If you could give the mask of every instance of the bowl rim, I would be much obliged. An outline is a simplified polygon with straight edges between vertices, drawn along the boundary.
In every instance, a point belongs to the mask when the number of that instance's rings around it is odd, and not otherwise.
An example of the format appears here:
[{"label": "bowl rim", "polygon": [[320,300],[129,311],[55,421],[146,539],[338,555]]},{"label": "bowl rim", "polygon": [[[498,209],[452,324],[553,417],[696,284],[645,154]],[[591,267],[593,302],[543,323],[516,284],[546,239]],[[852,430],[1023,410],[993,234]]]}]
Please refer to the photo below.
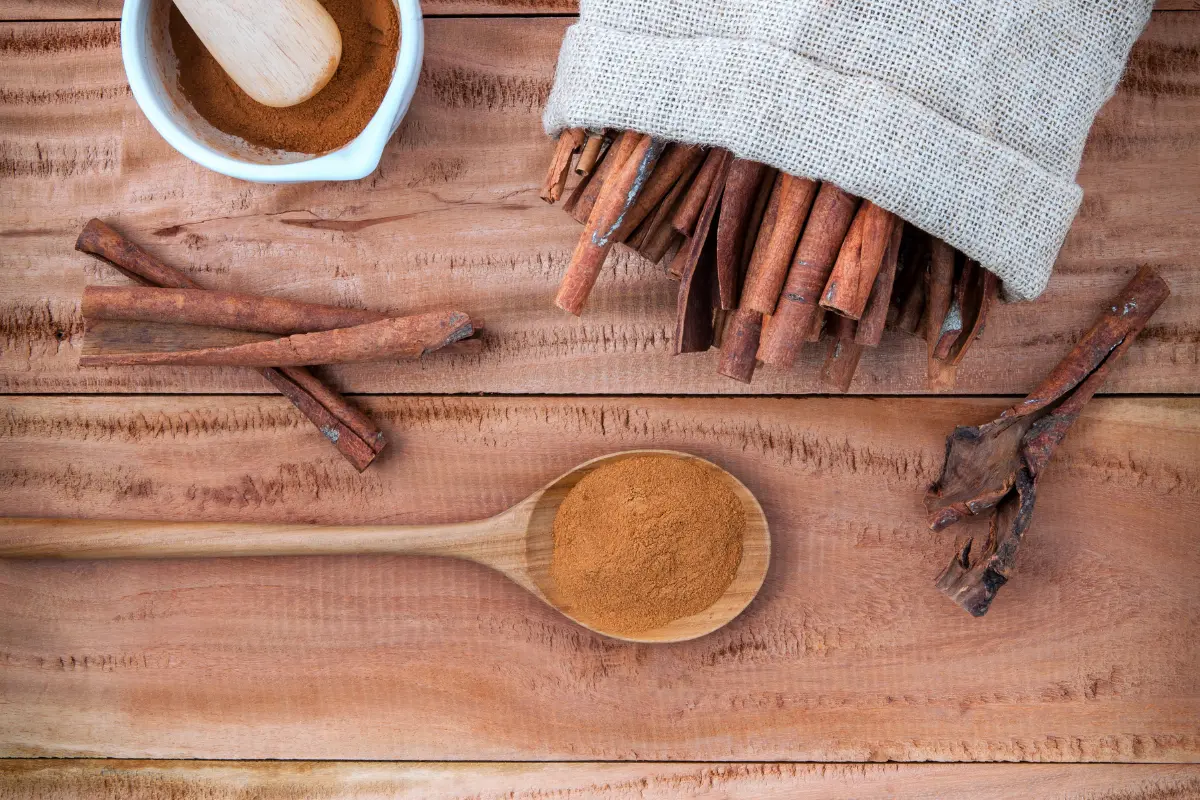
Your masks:
[{"label": "bowl rim", "polygon": [[279,164],[264,164],[242,160],[218,151],[191,136],[167,111],[152,85],[150,55],[146,45],[151,0],[125,0],[121,21],[121,47],[123,64],[135,101],[156,131],[181,154],[204,167],[228,176],[248,181],[283,183],[330,180],[357,180],[370,175],[377,167],[387,144],[411,103],[420,74],[424,47],[423,17],[419,0],[394,0],[399,12],[401,33],[395,68],[387,91],[374,115],[359,135],[339,149],[298,162]]}]

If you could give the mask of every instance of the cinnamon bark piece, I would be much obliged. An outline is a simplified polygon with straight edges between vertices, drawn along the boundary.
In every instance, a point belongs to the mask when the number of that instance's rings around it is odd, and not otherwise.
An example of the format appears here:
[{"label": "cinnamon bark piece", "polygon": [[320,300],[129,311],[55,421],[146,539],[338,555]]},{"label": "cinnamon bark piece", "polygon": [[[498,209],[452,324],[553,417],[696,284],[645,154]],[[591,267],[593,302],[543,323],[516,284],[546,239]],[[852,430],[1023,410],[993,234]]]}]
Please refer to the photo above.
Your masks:
[{"label": "cinnamon bark piece", "polygon": [[856,320],[862,316],[891,238],[891,232],[896,222],[894,215],[869,201],[863,201],[850,230],[859,229],[859,236],[853,237],[848,234],[827,282],[820,302],[822,306],[843,316]]},{"label": "cinnamon bark piece", "polygon": [[603,132],[599,133],[589,132],[576,164],[575,173],[581,176],[589,176],[600,158],[602,148],[606,138]]},{"label": "cinnamon bark piece", "polygon": [[812,329],[814,317],[818,310],[820,297],[859,204],[859,199],[828,182],[820,187],[787,277],[782,294],[769,323],[764,326],[758,359],[775,367],[789,368],[794,364],[799,350]]},{"label": "cinnamon bark piece", "polygon": [[922,323],[923,334],[931,354],[942,334],[942,327],[950,310],[955,274],[955,250],[942,240],[931,237],[930,246],[930,264],[926,292],[925,308]]},{"label": "cinnamon bark piece", "polygon": [[699,165],[695,164],[691,169],[685,171],[655,211],[643,224],[647,229],[645,238],[636,248],[643,256],[653,263],[660,263],[672,243],[680,239],[679,235],[670,224],[670,219],[680,199],[690,186]]},{"label": "cinnamon bark piece", "polygon": [[81,366],[148,365],[241,366],[269,367],[296,366],[404,359],[414,359],[471,335],[473,330],[469,318],[460,311],[427,313],[380,320],[355,326],[234,345],[175,350],[163,352],[85,353],[80,360]]},{"label": "cinnamon bark piece", "polygon": [[1171,293],[1168,286],[1152,267],[1143,266],[1066,357],[1025,400],[1002,413],[998,419],[978,427],[959,427],[948,437],[943,473],[925,496],[931,529],[940,531],[971,515],[990,514],[990,531],[985,543],[967,538],[935,583],[941,591],[974,616],[986,614],[998,590],[1010,579],[1020,541],[1032,521],[1038,481],[1056,449],[1088,401],[1095,394],[1146,323]]},{"label": "cinnamon bark piece", "polygon": [[889,324],[910,335],[917,335],[923,317],[926,286],[928,276],[930,235],[912,226],[907,226],[902,240],[897,282],[893,294],[893,305],[889,312]]},{"label": "cinnamon bark piece", "polygon": [[661,204],[672,188],[684,174],[690,173],[696,169],[704,158],[704,149],[694,145],[670,144],[666,146],[633,204],[626,213],[625,218],[615,235],[617,241],[625,241],[642,222]]},{"label": "cinnamon bark piece", "polygon": [[807,335],[805,341],[808,343],[815,343],[820,341],[825,327],[826,311],[824,308],[818,308],[814,316],[812,326]]},{"label": "cinnamon bark piece", "polygon": [[90,286],[84,289],[81,307],[85,319],[127,320],[209,326],[281,334],[307,333],[354,326],[387,318],[385,314],[367,310],[292,301],[280,298],[196,289]]},{"label": "cinnamon bark piece", "polygon": [[656,162],[666,143],[642,134],[624,164],[611,174],[597,200],[560,285],[555,301],[557,306],[575,315],[580,314],[628,212],[649,178]]},{"label": "cinnamon bark piece", "polygon": [[710,149],[686,194],[685,193],[672,217],[671,224],[680,234],[686,237],[692,236],[701,212],[710,192],[711,187],[718,174],[726,171],[730,153],[723,148],[715,147]]},{"label": "cinnamon bark piece", "polygon": [[774,192],[774,188],[779,172],[775,167],[765,166],[749,221],[740,258],[741,268],[743,275],[743,285],[748,276],[748,270],[771,196]]},{"label": "cinnamon bark piece", "polygon": [[831,314],[829,324],[831,339],[827,353],[820,375],[822,382],[827,386],[843,393],[849,389],[864,347],[854,340],[858,323],[854,320],[835,314]]},{"label": "cinnamon bark piece", "polygon": [[698,217],[693,234],[682,248],[676,260],[680,273],[680,285],[677,301],[676,354],[709,350],[713,342],[713,310],[717,302],[716,275],[716,238],[714,222],[722,196],[729,164],[733,157],[725,151],[709,187],[709,193]]},{"label": "cinnamon bark piece", "polygon": [[718,373],[744,383],[750,383],[756,366],[756,356],[760,340],[763,321],[763,315],[751,309],[740,308],[732,313],[721,345],[721,356],[718,366]]},{"label": "cinnamon bark piece", "polygon": [[728,310],[734,309],[738,302],[739,276],[741,272],[741,255],[759,187],[765,168],[762,163],[734,157],[730,164],[725,183],[717,225],[717,274],[721,309]]},{"label": "cinnamon bark piece", "polygon": [[632,131],[624,131],[605,152],[601,161],[589,178],[577,187],[563,207],[571,217],[581,224],[586,224],[597,201],[608,179],[627,159],[640,140],[642,135]]},{"label": "cinnamon bark piece", "polygon": [[774,312],[804,226],[817,195],[818,185],[815,181],[780,172],[777,178],[761,224],[745,282],[743,306],[765,314]]},{"label": "cinnamon bark piece", "polygon": [[885,326],[897,270],[899,252],[905,223],[897,218],[893,224],[891,234],[866,306],[858,322],[855,339],[858,344],[866,346],[878,346],[881,341]]},{"label": "cinnamon bark piece", "polygon": [[[284,394],[360,473],[374,460],[374,455],[367,457],[361,443],[376,455],[384,449],[386,440],[383,434],[366,415],[352,406],[340,395],[322,384],[306,370],[300,367],[286,370],[266,369],[260,371],[264,378],[274,386],[290,384]],[[75,249],[106,263],[139,284],[169,288],[202,288],[187,275],[163,263],[101,220],[93,218],[85,225],[76,242]],[[331,423],[328,415],[317,412],[314,405],[324,407],[335,420]],[[321,385],[325,391],[313,391],[314,385]]]},{"label": "cinnamon bark piece", "polygon": [[939,345],[946,339],[945,330],[947,324],[943,324],[943,337],[930,360],[928,370],[931,387],[938,391],[947,391],[955,386],[958,367],[970,347],[982,334],[992,307],[999,299],[999,279],[991,272],[979,266],[977,262],[967,261],[956,286],[955,299],[946,320],[957,314],[961,321],[956,325],[959,329],[952,341],[943,348]]},{"label": "cinnamon bark piece", "polygon": [[564,189],[569,172],[572,156],[583,144],[585,133],[580,127],[561,130],[556,146],[554,154],[539,196],[547,202],[552,204],[560,198]]}]

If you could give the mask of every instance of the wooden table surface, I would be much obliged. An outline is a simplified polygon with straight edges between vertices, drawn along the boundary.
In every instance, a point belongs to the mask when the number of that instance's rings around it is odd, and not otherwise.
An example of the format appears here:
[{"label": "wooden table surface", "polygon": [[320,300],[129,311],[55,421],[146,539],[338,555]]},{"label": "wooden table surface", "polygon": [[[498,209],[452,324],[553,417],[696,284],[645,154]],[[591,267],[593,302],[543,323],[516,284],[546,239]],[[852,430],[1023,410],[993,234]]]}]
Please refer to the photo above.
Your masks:
[{"label": "wooden table surface", "polygon": [[[0,514],[25,516],[408,523],[463,520],[497,512],[584,458],[635,446],[686,449],[725,465],[760,496],[772,526],[776,553],[763,592],[743,616],[716,634],[674,647],[619,644],[574,626],[498,575],[470,564],[421,558],[367,557],[138,562],[0,562],[0,757],[0,798],[846,797],[1200,798],[1200,78],[1200,15],[1189,0],[1162,3],[1133,52],[1127,77],[1095,123],[1079,178],[1086,197],[1044,298],[1001,308],[964,364],[954,396],[931,396],[923,381],[923,344],[893,334],[864,358],[849,397],[817,397],[815,348],[793,372],[761,370],[750,388],[716,376],[716,355],[670,356],[674,284],[627,251],[610,258],[583,319],[563,315],[550,302],[580,227],[536,197],[551,146],[539,127],[560,40],[576,9],[568,0],[431,0],[424,71],[412,109],[373,176],[357,183],[266,186],[235,182],[190,164],[160,139],[135,106],[120,65],[117,0],[0,0],[0,272]],[[487,321],[483,350],[406,364],[358,365],[322,371],[386,428],[391,448],[361,477],[295,411],[248,370],[185,368],[80,369],[82,287],[126,281],[71,248],[80,227],[98,215],[209,286],[396,311],[451,304]],[[953,425],[982,422],[1035,385],[1141,262],[1158,266],[1174,292],[1068,438],[1041,486],[1037,515],[1012,579],[985,618],[971,619],[932,587],[955,542],[925,527],[921,502]]]}]

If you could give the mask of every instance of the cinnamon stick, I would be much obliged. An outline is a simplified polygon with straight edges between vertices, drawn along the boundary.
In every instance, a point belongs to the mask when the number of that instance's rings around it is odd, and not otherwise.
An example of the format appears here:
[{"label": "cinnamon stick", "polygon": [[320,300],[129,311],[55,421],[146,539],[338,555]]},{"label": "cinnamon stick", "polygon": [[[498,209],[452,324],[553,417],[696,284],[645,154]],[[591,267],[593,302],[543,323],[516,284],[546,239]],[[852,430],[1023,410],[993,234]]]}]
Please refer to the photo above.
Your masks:
[{"label": "cinnamon stick", "polygon": [[950,304],[941,326],[939,333],[932,345],[932,357],[939,360],[946,360],[952,348],[963,332],[964,327],[963,316],[967,287],[972,284],[976,273],[976,264],[972,261],[966,260],[958,271],[954,283]]},{"label": "cinnamon stick", "polygon": [[207,347],[159,352],[85,353],[80,360],[81,366],[148,365],[236,366],[272,367],[314,365],[416,358],[471,335],[473,329],[468,316],[458,311],[428,313],[385,319],[356,326],[220,347]]},{"label": "cinnamon stick", "polygon": [[740,258],[741,268],[743,275],[743,287],[748,274],[748,269],[764,221],[765,213],[772,195],[779,171],[772,167],[765,167],[756,196],[747,229]]},{"label": "cinnamon stick", "polygon": [[640,140],[640,135],[632,131],[624,131],[604,153],[602,160],[586,181],[582,181],[562,208],[580,224],[586,224],[609,176],[615,172],[627,159]]},{"label": "cinnamon stick", "polygon": [[738,301],[739,278],[743,246],[760,183],[766,167],[758,162],[737,158],[731,160],[726,177],[717,224],[717,274],[719,289],[720,308],[726,310],[734,309]]},{"label": "cinnamon stick", "polygon": [[109,319],[211,326],[268,333],[285,334],[307,333],[354,326],[388,318],[384,314],[374,311],[292,301],[280,298],[199,289],[136,287],[87,286],[83,292],[82,311],[85,319]]},{"label": "cinnamon stick", "polygon": [[813,320],[819,308],[819,299],[859,203],[857,198],[828,182],[820,187],[787,277],[782,294],[769,323],[764,326],[758,359],[775,367],[790,368],[813,325]]},{"label": "cinnamon stick", "polygon": [[774,312],[803,228],[817,195],[818,185],[815,181],[780,172],[778,176],[765,212],[749,267],[745,284],[743,305],[764,314]]},{"label": "cinnamon stick", "polygon": [[831,338],[827,355],[820,374],[822,382],[828,386],[844,393],[849,389],[864,347],[855,341],[857,321],[835,314],[830,316],[829,323]]},{"label": "cinnamon stick", "polygon": [[[715,227],[716,213],[722,197],[728,169],[732,156],[726,151],[722,151],[717,160],[717,167],[713,178],[709,183],[709,193],[694,226],[693,235],[684,242],[668,270],[673,274],[678,274],[681,280],[680,297],[692,291],[690,277],[702,255],[709,239],[713,239],[714,267],[712,279],[715,283]],[[677,312],[682,316],[685,305],[681,300],[677,305]],[[705,342],[704,350],[711,344],[711,338]],[[694,309],[701,306],[685,306]]]},{"label": "cinnamon stick", "polygon": [[821,297],[820,305],[850,319],[858,320],[864,312],[870,293],[881,267],[895,221],[894,215],[869,201],[863,201],[850,230],[859,229],[857,236],[847,235]]},{"label": "cinnamon stick", "polygon": [[672,188],[684,174],[690,173],[696,169],[704,158],[704,149],[694,145],[669,144],[665,148],[633,204],[629,208],[621,225],[615,235],[616,241],[625,241],[628,237],[663,201]]},{"label": "cinnamon stick", "polygon": [[688,189],[699,167],[699,162],[695,162],[684,171],[666,196],[652,214],[643,224],[647,229],[645,238],[636,248],[642,255],[653,263],[660,263],[670,246],[679,239],[679,235],[669,223],[681,197]]},{"label": "cinnamon stick", "polygon": [[721,355],[718,367],[718,373],[744,383],[750,383],[756,366],[756,359],[763,323],[763,315],[755,310],[742,307],[733,312],[721,345]]},{"label": "cinnamon stick", "polygon": [[676,354],[708,350],[713,341],[713,309],[716,304],[716,235],[713,229],[717,210],[721,200],[731,155],[726,151],[722,151],[717,169],[709,186],[709,193],[697,219],[693,235],[679,251],[680,286],[677,299]]},{"label": "cinnamon stick", "polygon": [[818,307],[813,319],[813,323],[805,339],[805,343],[815,343],[821,340],[825,325],[826,313],[826,309]]},{"label": "cinnamon stick", "polygon": [[967,537],[936,581],[937,588],[975,617],[986,614],[997,592],[1011,577],[1019,545],[1032,521],[1039,479],[1068,430],[1151,317],[1171,293],[1168,286],[1152,267],[1142,267],[1074,348],[1025,400],[1009,409],[994,421],[978,427],[959,427],[948,437],[943,471],[926,495],[930,527],[937,532],[970,516],[987,514],[992,520],[984,543]]},{"label": "cinnamon stick", "polygon": [[570,164],[573,154],[582,146],[585,134],[584,130],[580,128],[569,128],[560,132],[554,154],[539,196],[547,202],[552,204],[560,198],[565,186],[570,169]]},{"label": "cinnamon stick", "polygon": [[880,344],[885,326],[897,270],[899,252],[905,223],[897,217],[892,227],[891,234],[865,308],[858,322],[855,339],[858,344],[866,346],[876,346]]},{"label": "cinnamon stick", "polygon": [[929,258],[929,235],[913,226],[907,226],[902,241],[897,283],[893,293],[893,307],[889,313],[889,319],[896,328],[910,335],[916,335],[923,317]]},{"label": "cinnamon stick", "polygon": [[[360,444],[366,444],[369,451],[377,455],[384,448],[386,441],[381,431],[361,412],[332,390],[314,391],[313,387],[321,383],[303,368],[285,370],[265,369],[259,372],[273,385],[290,384],[285,395],[322,433],[360,473],[373,461],[375,455],[367,456]],[[83,227],[75,246],[77,250],[106,263],[139,284],[169,288],[202,288],[187,275],[163,263],[101,220],[93,218]],[[316,410],[314,404],[326,409],[334,420]]]},{"label": "cinnamon stick", "polygon": [[922,328],[931,355],[942,334],[942,327],[950,308],[955,274],[955,250],[942,240],[931,237],[930,246],[930,263]]},{"label": "cinnamon stick", "polygon": [[692,236],[702,209],[709,195],[712,184],[716,179],[718,174],[727,170],[727,164],[730,154],[726,149],[715,147],[710,149],[703,163],[672,217],[671,224],[679,233],[686,237]]},{"label": "cinnamon stick", "polygon": [[947,391],[955,386],[958,366],[971,346],[981,335],[991,308],[998,299],[999,281],[995,275],[979,266],[977,262],[967,260],[956,282],[954,299],[942,327],[942,335],[929,360],[928,371],[930,387],[938,391]]},{"label": "cinnamon stick", "polygon": [[605,181],[605,185],[596,202],[561,283],[555,301],[557,306],[575,315],[580,314],[627,214],[649,177],[665,143],[643,134],[638,140],[628,159]]},{"label": "cinnamon stick", "polygon": [[598,162],[605,139],[604,133],[597,133],[589,132],[576,164],[575,171],[579,176],[586,176],[590,174]]}]

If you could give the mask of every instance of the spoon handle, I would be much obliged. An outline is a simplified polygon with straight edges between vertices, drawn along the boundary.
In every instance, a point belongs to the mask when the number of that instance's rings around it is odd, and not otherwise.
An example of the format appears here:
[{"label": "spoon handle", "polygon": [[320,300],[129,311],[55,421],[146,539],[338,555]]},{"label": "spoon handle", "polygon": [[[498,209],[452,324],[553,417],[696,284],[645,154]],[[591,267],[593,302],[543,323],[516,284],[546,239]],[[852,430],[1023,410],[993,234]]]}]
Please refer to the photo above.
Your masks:
[{"label": "spoon handle", "polygon": [[500,516],[473,522],[423,526],[321,526],[301,524],[285,524],[24,518],[0,518],[0,558],[44,558],[77,559],[204,557],[366,554],[423,554],[461,557],[488,563],[520,546],[519,533],[513,531],[504,514]]}]

